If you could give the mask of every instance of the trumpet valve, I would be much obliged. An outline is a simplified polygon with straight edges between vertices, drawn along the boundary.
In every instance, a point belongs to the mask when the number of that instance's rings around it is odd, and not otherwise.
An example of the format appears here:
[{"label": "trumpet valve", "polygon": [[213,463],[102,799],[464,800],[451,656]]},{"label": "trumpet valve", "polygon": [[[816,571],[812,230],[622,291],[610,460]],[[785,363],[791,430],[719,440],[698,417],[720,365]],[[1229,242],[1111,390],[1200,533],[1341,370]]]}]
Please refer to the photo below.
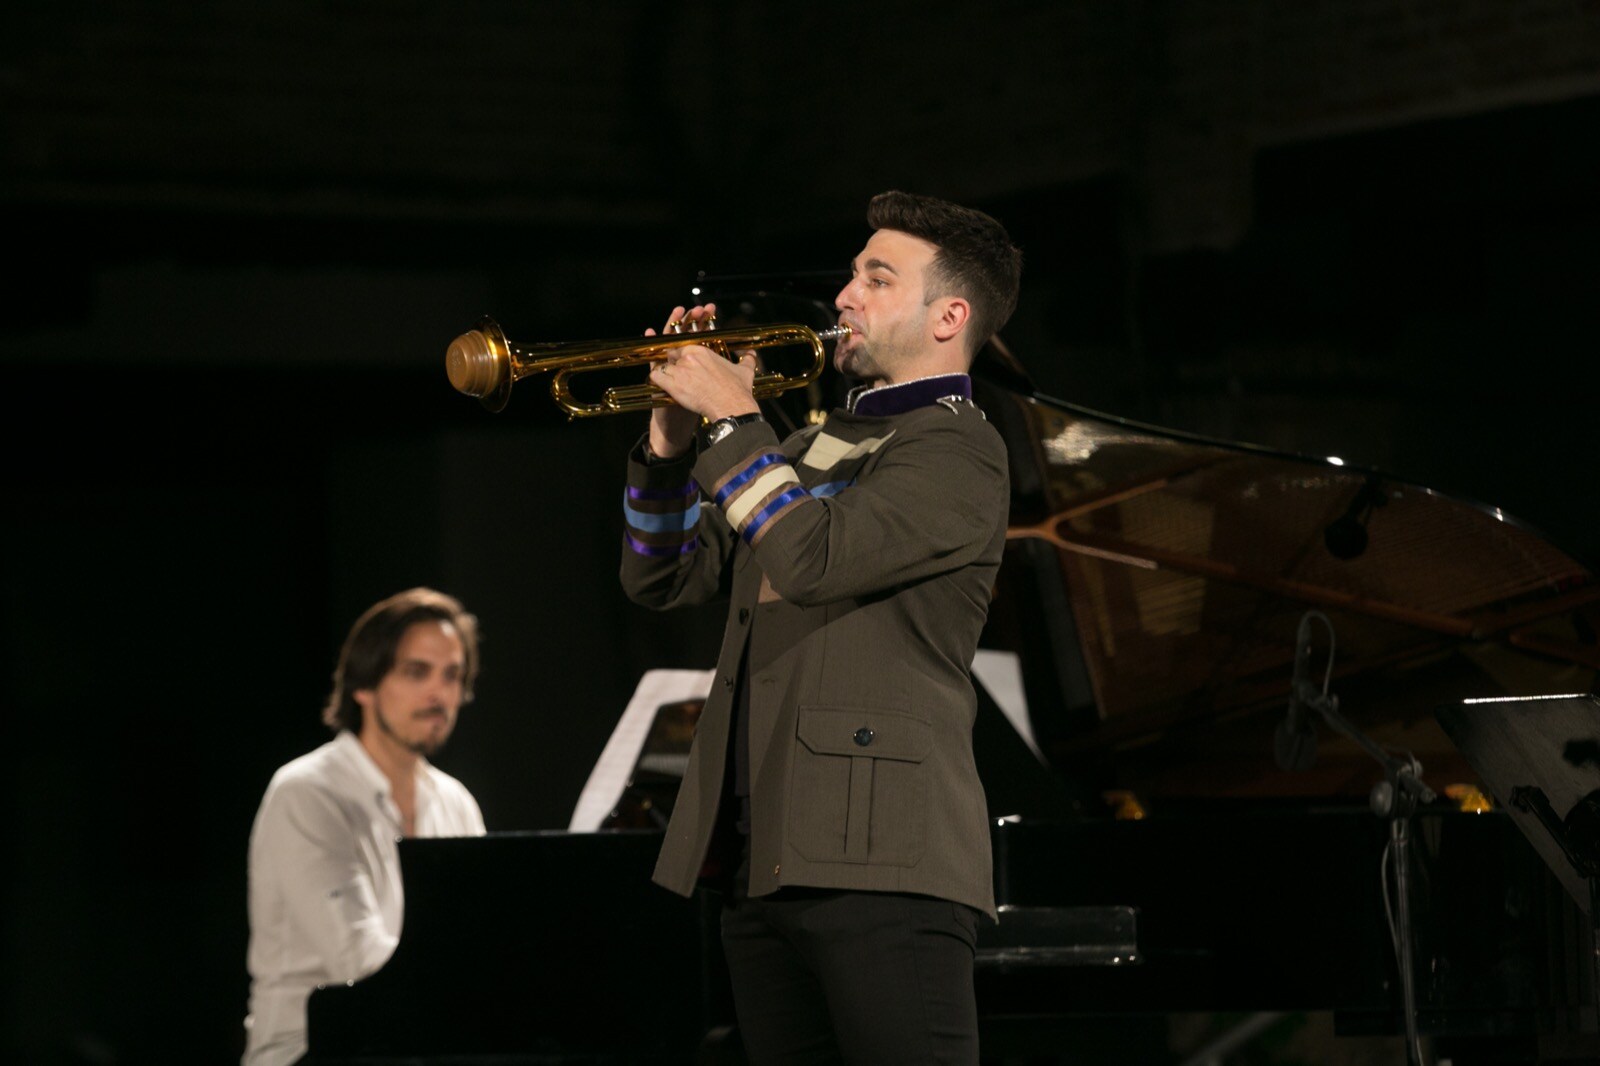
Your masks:
[{"label": "trumpet valve", "polygon": [[712,331],[716,329],[716,316],[707,316],[701,319],[677,319],[668,323],[665,332],[671,334],[695,333]]}]

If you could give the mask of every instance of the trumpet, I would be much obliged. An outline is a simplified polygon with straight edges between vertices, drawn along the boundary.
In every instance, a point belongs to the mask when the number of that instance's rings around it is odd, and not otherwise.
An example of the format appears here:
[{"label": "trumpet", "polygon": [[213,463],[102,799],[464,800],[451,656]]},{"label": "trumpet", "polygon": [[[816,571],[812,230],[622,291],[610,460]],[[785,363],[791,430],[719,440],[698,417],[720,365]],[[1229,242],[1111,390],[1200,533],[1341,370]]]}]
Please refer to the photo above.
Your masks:
[{"label": "trumpet", "polygon": [[753,382],[756,398],[767,398],[815,381],[827,365],[823,342],[840,339],[851,333],[847,325],[818,330],[799,324],[761,325],[718,330],[708,321],[703,327],[657,336],[595,341],[521,344],[510,342],[497,322],[488,317],[450,343],[446,357],[446,372],[454,389],[478,399],[487,410],[498,412],[506,406],[514,382],[530,375],[551,372],[550,390],[555,402],[573,418],[606,415],[672,405],[673,401],[665,391],[648,383],[607,387],[598,399],[589,403],[574,396],[570,379],[582,373],[663,362],[671,349],[692,345],[705,345],[732,359],[745,350],[800,345],[809,346],[813,360],[805,373],[786,375],[772,371],[758,371]]}]

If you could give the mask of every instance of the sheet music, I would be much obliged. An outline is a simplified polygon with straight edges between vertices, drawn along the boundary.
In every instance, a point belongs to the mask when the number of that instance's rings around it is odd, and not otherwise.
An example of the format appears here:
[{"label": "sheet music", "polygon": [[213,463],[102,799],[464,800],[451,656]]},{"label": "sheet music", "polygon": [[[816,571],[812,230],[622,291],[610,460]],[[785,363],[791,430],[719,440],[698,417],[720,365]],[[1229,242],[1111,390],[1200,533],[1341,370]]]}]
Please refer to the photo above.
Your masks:
[{"label": "sheet music", "polygon": [[1019,656],[1015,653],[983,649],[979,649],[976,654],[972,667],[973,675],[993,699],[1042,765],[1048,765],[1034,738],[1028,713]]},{"label": "sheet music", "polygon": [[663,705],[691,700],[703,700],[708,696],[715,670],[657,669],[644,674],[583,788],[568,827],[573,832],[596,832],[620,799],[652,726],[657,711]]},{"label": "sheet music", "polygon": [[[596,832],[616,806],[637,763],[659,707],[689,700],[703,700],[708,697],[715,670],[658,669],[645,672],[582,791],[568,826],[569,832]],[[1035,741],[1027,711],[1020,661],[1015,653],[982,649],[977,652],[972,668],[973,676],[984,688],[1041,763],[1046,763]]]}]

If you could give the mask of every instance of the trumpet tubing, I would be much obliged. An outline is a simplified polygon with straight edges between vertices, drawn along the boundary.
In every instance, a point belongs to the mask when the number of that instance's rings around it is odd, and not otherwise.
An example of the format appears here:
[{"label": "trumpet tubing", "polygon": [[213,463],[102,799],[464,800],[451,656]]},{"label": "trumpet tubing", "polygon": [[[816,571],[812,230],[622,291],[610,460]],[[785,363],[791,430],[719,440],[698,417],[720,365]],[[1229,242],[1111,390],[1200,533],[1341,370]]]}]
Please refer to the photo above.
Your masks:
[{"label": "trumpet tubing", "polygon": [[564,342],[525,345],[511,342],[493,318],[483,318],[475,328],[453,339],[446,353],[446,371],[451,384],[459,392],[479,399],[486,409],[498,412],[506,406],[513,385],[526,376],[551,373],[550,391],[557,404],[573,418],[621,413],[672,405],[669,394],[648,383],[607,387],[596,402],[581,401],[573,393],[570,379],[578,374],[663,361],[671,349],[692,345],[707,345],[729,359],[746,350],[801,345],[810,347],[813,361],[804,373],[792,376],[764,370],[756,375],[753,388],[757,398],[767,398],[816,380],[827,364],[823,341],[840,339],[851,332],[845,325],[817,331],[800,324],[781,324],[671,333],[660,336],[596,341]]}]

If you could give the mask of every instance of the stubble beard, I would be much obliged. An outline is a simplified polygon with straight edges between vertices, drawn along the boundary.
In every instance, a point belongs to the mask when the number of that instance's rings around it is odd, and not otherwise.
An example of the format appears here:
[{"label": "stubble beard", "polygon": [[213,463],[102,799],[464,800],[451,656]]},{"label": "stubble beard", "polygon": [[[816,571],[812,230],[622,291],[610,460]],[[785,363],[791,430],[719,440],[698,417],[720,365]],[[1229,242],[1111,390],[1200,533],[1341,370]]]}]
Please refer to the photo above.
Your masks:
[{"label": "stubble beard", "polygon": [[849,349],[839,361],[838,369],[846,376],[864,383],[882,383],[886,377],[882,363],[877,357],[877,347],[870,339],[862,338],[855,346]]},{"label": "stubble beard", "polygon": [[836,368],[843,375],[852,379],[863,379],[862,366],[870,362],[870,354],[864,341],[847,351],[839,353],[836,359]]},{"label": "stubble beard", "polygon": [[377,708],[374,716],[381,731],[398,745],[413,754],[423,757],[431,757],[442,748],[449,736],[448,730],[436,739],[408,740],[400,735],[390,724],[387,715]]},{"label": "stubble beard", "polygon": [[877,387],[891,382],[891,371],[898,367],[903,369],[911,365],[915,344],[914,324],[899,320],[882,322],[873,336],[860,335],[860,342],[848,351],[846,365],[838,367],[845,375]]}]

